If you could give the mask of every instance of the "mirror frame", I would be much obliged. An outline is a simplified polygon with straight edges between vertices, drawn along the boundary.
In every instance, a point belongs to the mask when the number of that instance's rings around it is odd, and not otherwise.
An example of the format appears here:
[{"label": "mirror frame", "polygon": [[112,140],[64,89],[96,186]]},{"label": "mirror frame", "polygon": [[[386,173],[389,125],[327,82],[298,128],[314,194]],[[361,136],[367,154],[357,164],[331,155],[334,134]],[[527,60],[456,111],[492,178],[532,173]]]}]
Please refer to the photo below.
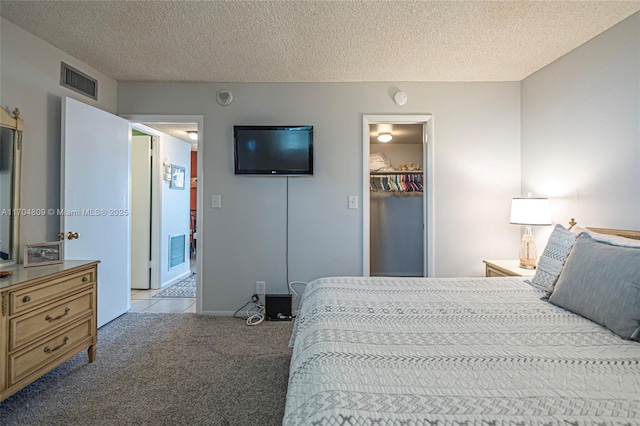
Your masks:
[{"label": "mirror frame", "polygon": [[[13,182],[11,206],[14,210],[20,209],[21,195],[21,170],[22,148],[24,122],[20,117],[20,111],[17,107],[13,112],[13,117],[4,107],[0,107],[0,127],[8,128],[14,130],[13,146],[14,150],[13,167]],[[19,252],[20,243],[19,239],[20,233],[20,214],[13,214],[14,219],[12,227],[12,232],[11,259],[4,261],[0,259],[0,266],[18,264],[20,259],[20,250]]]}]

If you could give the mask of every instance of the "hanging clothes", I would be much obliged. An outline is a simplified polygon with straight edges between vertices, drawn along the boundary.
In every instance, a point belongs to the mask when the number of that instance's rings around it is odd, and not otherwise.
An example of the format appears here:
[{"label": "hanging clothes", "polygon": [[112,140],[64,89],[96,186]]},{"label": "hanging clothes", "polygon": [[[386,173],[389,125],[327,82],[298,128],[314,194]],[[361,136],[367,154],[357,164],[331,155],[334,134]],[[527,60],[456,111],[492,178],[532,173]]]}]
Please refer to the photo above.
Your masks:
[{"label": "hanging clothes", "polygon": [[391,174],[377,175],[370,175],[370,190],[376,192],[423,192],[423,177],[422,173],[389,173]]}]

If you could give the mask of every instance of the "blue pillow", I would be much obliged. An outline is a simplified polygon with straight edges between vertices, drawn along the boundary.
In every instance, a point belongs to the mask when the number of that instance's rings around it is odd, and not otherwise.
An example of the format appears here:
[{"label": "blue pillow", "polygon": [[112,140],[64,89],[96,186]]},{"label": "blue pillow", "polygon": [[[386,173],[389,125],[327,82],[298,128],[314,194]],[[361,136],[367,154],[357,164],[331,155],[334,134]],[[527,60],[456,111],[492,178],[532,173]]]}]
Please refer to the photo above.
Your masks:
[{"label": "blue pillow", "polygon": [[626,339],[640,341],[640,248],[634,248],[615,246],[594,240],[584,232],[579,237],[567,259],[549,301],[554,304],[587,318],[607,328],[616,334]]}]

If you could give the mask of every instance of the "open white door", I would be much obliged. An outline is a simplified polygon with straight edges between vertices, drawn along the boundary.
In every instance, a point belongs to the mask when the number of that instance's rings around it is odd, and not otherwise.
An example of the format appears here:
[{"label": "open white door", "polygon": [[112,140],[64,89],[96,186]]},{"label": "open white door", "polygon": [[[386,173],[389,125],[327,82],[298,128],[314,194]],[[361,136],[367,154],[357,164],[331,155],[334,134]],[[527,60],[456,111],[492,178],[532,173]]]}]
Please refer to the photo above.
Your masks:
[{"label": "open white door", "polygon": [[94,260],[102,261],[98,267],[98,328],[126,312],[130,306],[130,170],[131,158],[130,123],[124,119],[65,96],[62,101],[61,206],[64,212],[61,216],[61,231],[65,237],[64,250],[65,259]]},{"label": "open white door", "polygon": [[151,168],[151,142],[152,138],[149,134],[132,136],[132,147],[131,151],[132,165],[131,238],[131,251],[131,289],[150,289],[150,281],[151,239]]}]

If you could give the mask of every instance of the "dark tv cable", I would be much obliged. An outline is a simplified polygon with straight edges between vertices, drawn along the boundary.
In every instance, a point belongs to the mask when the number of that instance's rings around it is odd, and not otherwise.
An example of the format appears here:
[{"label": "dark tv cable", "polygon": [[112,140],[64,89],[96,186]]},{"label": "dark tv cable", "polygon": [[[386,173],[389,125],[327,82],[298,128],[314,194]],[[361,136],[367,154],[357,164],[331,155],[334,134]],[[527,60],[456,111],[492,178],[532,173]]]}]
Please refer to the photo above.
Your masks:
[{"label": "dark tv cable", "polygon": [[285,261],[286,273],[286,279],[287,285],[289,282],[289,178],[287,175],[286,180],[286,245],[286,257]]}]

